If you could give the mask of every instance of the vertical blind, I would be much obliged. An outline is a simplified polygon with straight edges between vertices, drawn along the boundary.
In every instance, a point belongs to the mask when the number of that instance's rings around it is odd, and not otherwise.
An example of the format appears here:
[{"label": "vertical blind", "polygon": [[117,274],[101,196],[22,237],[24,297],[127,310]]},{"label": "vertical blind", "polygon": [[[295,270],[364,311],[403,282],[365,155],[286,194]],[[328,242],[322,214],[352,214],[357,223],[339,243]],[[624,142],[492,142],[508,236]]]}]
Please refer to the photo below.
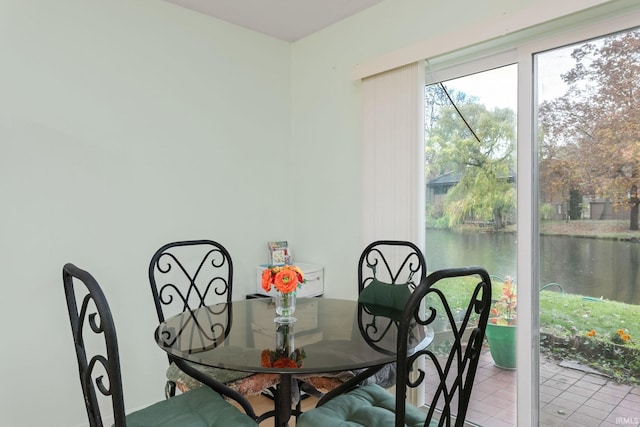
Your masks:
[{"label": "vertical blind", "polygon": [[408,240],[424,248],[424,203],[425,199],[424,166],[424,71],[423,62],[418,62],[362,79],[363,116],[363,209],[362,228],[363,245],[375,240],[383,239]]},{"label": "vertical blind", "polygon": [[[375,240],[386,239],[411,241],[424,250],[424,225],[425,193],[424,162],[424,68],[421,62],[408,65],[363,79],[362,88],[363,110],[363,192],[362,227],[363,246]],[[418,388],[408,390],[407,400],[418,407],[425,404],[425,391],[422,383]]]}]

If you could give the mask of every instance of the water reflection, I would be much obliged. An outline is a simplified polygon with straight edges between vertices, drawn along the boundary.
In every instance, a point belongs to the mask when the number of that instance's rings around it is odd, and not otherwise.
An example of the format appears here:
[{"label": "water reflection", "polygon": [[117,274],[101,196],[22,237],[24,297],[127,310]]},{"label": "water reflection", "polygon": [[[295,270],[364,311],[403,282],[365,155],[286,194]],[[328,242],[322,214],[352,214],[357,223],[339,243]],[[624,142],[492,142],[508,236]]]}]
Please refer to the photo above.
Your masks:
[{"label": "water reflection", "polygon": [[[541,236],[540,277],[541,285],[553,282],[560,283],[566,292],[636,304],[640,304],[640,243],[559,236]],[[455,233],[443,230],[428,229],[426,233],[425,253],[429,272],[437,269],[469,265],[482,265],[492,274],[501,276],[510,275],[516,276],[516,234],[470,233]]]}]

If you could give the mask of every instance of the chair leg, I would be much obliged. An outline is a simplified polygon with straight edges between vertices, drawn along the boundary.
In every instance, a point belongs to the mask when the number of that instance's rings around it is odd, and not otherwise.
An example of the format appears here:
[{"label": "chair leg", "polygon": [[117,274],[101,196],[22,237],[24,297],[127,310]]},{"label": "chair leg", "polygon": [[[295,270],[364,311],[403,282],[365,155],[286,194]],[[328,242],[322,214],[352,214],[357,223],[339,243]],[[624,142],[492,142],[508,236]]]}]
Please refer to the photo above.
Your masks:
[{"label": "chair leg", "polygon": [[176,383],[172,381],[167,381],[165,385],[165,398],[168,399],[171,397],[175,396],[176,388]]},{"label": "chair leg", "polygon": [[298,418],[302,413],[301,406],[302,399],[300,399],[297,404],[296,407],[295,412],[295,416],[296,422],[297,424]]},{"label": "chair leg", "polygon": [[295,409],[295,413],[296,421],[297,422],[299,416],[303,413],[302,408],[302,402],[303,400],[313,396],[308,389],[305,382],[301,380],[296,380],[297,384],[298,392],[299,399]]}]

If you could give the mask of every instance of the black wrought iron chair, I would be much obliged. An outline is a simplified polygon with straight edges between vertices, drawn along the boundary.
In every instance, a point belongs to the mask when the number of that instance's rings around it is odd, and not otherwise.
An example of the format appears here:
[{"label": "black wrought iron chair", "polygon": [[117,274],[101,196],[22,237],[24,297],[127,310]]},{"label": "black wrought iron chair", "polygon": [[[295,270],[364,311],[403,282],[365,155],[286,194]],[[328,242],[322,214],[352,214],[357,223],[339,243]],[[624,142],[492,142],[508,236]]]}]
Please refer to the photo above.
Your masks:
[{"label": "black wrought iron chair", "polygon": [[358,300],[365,305],[365,310],[377,314],[386,314],[387,323],[381,332],[388,328],[402,312],[411,293],[427,274],[426,260],[421,250],[414,244],[408,241],[386,240],[371,242],[363,251],[358,262]]},{"label": "black wrought iron chair", "polygon": [[[227,249],[219,243],[211,240],[191,240],[168,243],[157,250],[151,259],[148,274],[159,323],[167,318],[186,311],[222,302],[230,302],[232,297],[233,273],[233,262]],[[249,377],[256,377],[252,373],[214,368],[177,360],[169,354],[169,367],[167,371],[167,385],[164,393],[169,397],[175,395],[176,387],[183,391],[199,387],[204,383],[222,390],[224,385],[247,394],[258,394],[265,388],[274,386],[278,376],[263,376],[264,382],[259,378],[252,378],[256,381],[245,381],[246,384],[257,384],[257,390],[247,390],[242,381]],[[188,365],[189,375],[177,364]],[[231,326],[229,321],[225,327]]]},{"label": "black wrought iron chair", "polygon": [[[412,292],[419,283],[426,277],[427,271],[426,260],[421,250],[412,242],[396,240],[379,240],[371,243],[363,250],[358,263],[358,301],[362,303],[366,312],[373,315],[367,323],[363,322],[364,318],[360,315],[359,324],[360,330],[367,329],[366,335],[374,338],[374,334],[382,337],[393,327],[397,327],[399,319]],[[390,364],[367,381],[375,382],[384,387],[391,387],[395,381],[396,364]]]},{"label": "black wrought iron chair", "polygon": [[[437,271],[424,278],[412,293],[398,321],[398,335],[396,355],[397,377],[395,396],[376,384],[362,386],[355,382],[325,395],[318,403],[316,408],[301,414],[296,427],[361,426],[374,427],[403,426],[464,426],[465,419],[482,346],[491,305],[491,280],[487,272],[478,266]],[[433,341],[425,348],[414,348],[413,343],[424,343],[424,340],[416,340],[413,332],[418,325],[429,328],[442,313],[449,321],[449,339],[437,346]],[[464,314],[461,321],[457,319],[446,297],[449,286],[465,286],[469,296],[464,302]],[[417,388],[423,382],[427,385],[427,407],[419,409],[406,402],[408,388]],[[419,367],[423,361],[425,366]]]},{"label": "black wrought iron chair", "polygon": [[108,418],[112,413],[115,427],[174,427],[257,426],[255,414],[248,402],[241,404],[246,413],[242,412],[209,387],[202,387],[156,403],[143,409],[126,415],[125,410],[116,331],[109,306],[102,290],[94,278],[87,272],[70,263],[63,266],[63,281],[71,327],[79,369],[79,375],[90,427],[98,427],[103,425],[103,411]]},{"label": "black wrought iron chair", "polygon": [[[377,336],[385,336],[391,328],[397,328],[399,318],[412,291],[426,275],[427,270],[425,257],[420,249],[412,242],[396,240],[378,240],[367,245],[360,255],[357,269],[359,302],[363,303],[363,310],[368,315],[358,314],[358,326],[364,336],[370,336],[373,344]],[[319,392],[308,391],[317,396],[327,393],[331,393],[331,389],[339,386],[341,382],[348,378],[347,374],[362,377],[364,383],[376,383],[384,387],[391,387],[395,382],[396,363],[392,363],[367,376],[364,370],[346,373],[338,373],[331,376],[322,375],[305,377],[301,379]]]}]

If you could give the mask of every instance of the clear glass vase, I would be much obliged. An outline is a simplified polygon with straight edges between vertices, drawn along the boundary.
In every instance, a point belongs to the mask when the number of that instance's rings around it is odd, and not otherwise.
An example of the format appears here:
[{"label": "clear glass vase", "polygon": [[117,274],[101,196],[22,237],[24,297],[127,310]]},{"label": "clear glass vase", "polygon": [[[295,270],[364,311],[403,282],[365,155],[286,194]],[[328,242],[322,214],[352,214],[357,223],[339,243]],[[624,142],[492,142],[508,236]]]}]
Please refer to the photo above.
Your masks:
[{"label": "clear glass vase", "polygon": [[294,325],[290,324],[282,323],[276,323],[276,353],[289,357],[294,352],[295,346],[295,340]]},{"label": "clear glass vase", "polygon": [[291,323],[296,321],[297,319],[291,316],[295,312],[296,304],[296,295],[295,291],[286,293],[277,292],[275,298],[276,316],[274,321],[278,323]]}]

